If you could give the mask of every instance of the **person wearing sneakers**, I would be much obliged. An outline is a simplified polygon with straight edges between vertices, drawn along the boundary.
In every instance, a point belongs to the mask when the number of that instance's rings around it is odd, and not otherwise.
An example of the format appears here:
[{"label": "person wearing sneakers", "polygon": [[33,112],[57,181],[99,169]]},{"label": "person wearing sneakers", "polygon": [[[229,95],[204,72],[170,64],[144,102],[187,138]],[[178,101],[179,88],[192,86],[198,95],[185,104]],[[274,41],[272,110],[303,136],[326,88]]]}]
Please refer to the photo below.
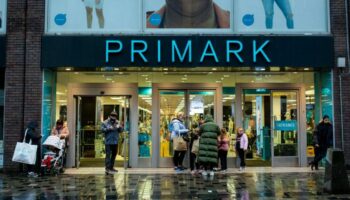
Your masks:
[{"label": "person wearing sneakers", "polygon": [[245,165],[246,167],[245,160],[245,152],[247,151],[248,145],[248,140],[247,136],[244,132],[243,128],[239,127],[237,130],[237,134],[235,147],[236,151],[237,152],[240,159],[240,167],[239,171],[241,171],[245,170]]},{"label": "person wearing sneakers", "polygon": [[171,139],[173,142],[174,154],[173,158],[174,166],[174,170],[177,172],[181,172],[185,170],[186,169],[183,165],[183,161],[187,151],[187,141],[183,138],[187,138],[189,130],[185,127],[184,121],[184,117],[185,117],[183,112],[181,112],[177,113],[177,117],[173,119],[169,125],[169,131],[171,134]]},{"label": "person wearing sneakers", "polygon": [[199,132],[201,137],[199,143],[198,163],[199,162],[204,168],[206,170],[201,173],[205,177],[209,174],[212,178],[214,175],[213,167],[217,165],[218,159],[218,137],[220,134],[220,130],[219,126],[215,123],[212,116],[210,115],[206,115],[205,119],[204,124],[201,125],[200,128]]},{"label": "person wearing sneakers", "polygon": [[118,145],[119,134],[124,130],[117,119],[117,113],[113,111],[110,115],[108,119],[103,122],[101,126],[101,131],[104,133],[105,137],[105,148],[106,152],[105,163],[105,170],[106,175],[110,174],[114,174],[118,172],[118,171],[114,169],[114,165],[117,153]]}]

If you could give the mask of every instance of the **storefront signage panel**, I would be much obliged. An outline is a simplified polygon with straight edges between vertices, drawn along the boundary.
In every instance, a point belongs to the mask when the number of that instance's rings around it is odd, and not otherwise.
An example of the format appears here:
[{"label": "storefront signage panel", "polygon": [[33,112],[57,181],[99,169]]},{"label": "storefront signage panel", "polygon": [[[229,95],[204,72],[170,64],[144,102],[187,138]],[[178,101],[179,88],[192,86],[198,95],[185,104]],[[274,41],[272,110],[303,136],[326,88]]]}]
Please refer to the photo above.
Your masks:
[{"label": "storefront signage panel", "polygon": [[0,0],[0,34],[2,34],[6,32],[6,21],[7,5],[7,0]]},{"label": "storefront signage panel", "polygon": [[329,0],[255,0],[234,0],[234,30],[238,33],[259,33],[257,34],[266,33],[325,33],[329,32],[328,24],[329,10],[328,6],[329,4]]},{"label": "storefront signage panel", "polygon": [[0,36],[0,68],[1,68],[5,67],[6,49],[6,37],[4,36]]},{"label": "storefront signage panel", "polygon": [[72,36],[47,36],[43,38],[43,47],[42,51],[43,67],[48,68],[63,67],[67,66],[76,67],[127,67],[131,66],[144,67],[199,67],[218,66],[225,67],[260,66],[315,67],[333,67],[333,39],[327,36],[321,37],[245,37],[223,36],[132,36],[98,37],[88,36],[84,37]]},{"label": "storefront signage panel", "polygon": [[281,121],[275,121],[275,125],[274,129],[277,131],[296,131],[297,129],[297,121],[295,120],[283,120]]}]

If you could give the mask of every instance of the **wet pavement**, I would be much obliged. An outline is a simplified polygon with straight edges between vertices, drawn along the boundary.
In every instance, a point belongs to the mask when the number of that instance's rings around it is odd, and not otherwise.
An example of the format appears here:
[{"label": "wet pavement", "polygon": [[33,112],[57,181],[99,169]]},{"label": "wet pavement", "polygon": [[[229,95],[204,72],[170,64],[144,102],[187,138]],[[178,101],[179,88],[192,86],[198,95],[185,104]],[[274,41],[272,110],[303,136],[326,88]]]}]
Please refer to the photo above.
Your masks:
[{"label": "wet pavement", "polygon": [[279,173],[262,173],[247,172],[243,173],[215,174],[214,179],[204,178],[200,175],[194,176],[188,173],[175,174],[171,173],[154,174],[120,173],[114,176],[97,174],[96,175],[78,174],[65,174],[57,176],[50,176],[35,178],[28,178],[23,175],[8,175],[0,174],[0,199],[47,199],[51,200],[58,199],[285,199],[350,199],[350,195],[330,195],[323,193],[322,189],[323,183],[323,172],[305,172]]}]

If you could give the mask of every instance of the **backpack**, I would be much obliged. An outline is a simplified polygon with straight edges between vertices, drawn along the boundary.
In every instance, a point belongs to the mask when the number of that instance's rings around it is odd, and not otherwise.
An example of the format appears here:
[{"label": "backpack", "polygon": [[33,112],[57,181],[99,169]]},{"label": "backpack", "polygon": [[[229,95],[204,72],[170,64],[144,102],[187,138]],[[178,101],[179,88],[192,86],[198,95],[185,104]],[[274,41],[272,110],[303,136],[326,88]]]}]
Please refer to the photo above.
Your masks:
[{"label": "backpack", "polygon": [[168,124],[168,130],[171,134],[172,133],[174,129],[173,120]]}]

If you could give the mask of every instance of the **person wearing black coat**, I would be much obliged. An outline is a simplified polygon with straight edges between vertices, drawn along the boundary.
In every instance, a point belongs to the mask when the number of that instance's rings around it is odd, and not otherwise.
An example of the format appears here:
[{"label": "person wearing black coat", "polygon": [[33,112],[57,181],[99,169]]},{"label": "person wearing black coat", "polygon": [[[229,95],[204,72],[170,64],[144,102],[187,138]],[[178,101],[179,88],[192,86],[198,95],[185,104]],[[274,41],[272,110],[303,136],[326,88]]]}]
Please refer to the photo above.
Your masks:
[{"label": "person wearing black coat", "polygon": [[32,121],[28,123],[27,127],[28,128],[24,131],[27,132],[25,140],[26,143],[29,143],[31,139],[33,145],[37,145],[38,147],[37,152],[37,156],[35,165],[27,165],[28,171],[28,176],[31,177],[37,177],[38,172],[40,172],[41,151],[40,148],[41,144],[41,140],[42,136],[38,130],[37,130],[39,125],[37,121]]},{"label": "person wearing black coat", "polygon": [[314,160],[309,163],[310,166],[313,171],[314,167],[317,171],[318,169],[318,164],[326,155],[328,147],[329,148],[333,146],[333,128],[328,115],[325,115],[322,120],[317,126],[314,132],[314,145],[315,155]]}]

